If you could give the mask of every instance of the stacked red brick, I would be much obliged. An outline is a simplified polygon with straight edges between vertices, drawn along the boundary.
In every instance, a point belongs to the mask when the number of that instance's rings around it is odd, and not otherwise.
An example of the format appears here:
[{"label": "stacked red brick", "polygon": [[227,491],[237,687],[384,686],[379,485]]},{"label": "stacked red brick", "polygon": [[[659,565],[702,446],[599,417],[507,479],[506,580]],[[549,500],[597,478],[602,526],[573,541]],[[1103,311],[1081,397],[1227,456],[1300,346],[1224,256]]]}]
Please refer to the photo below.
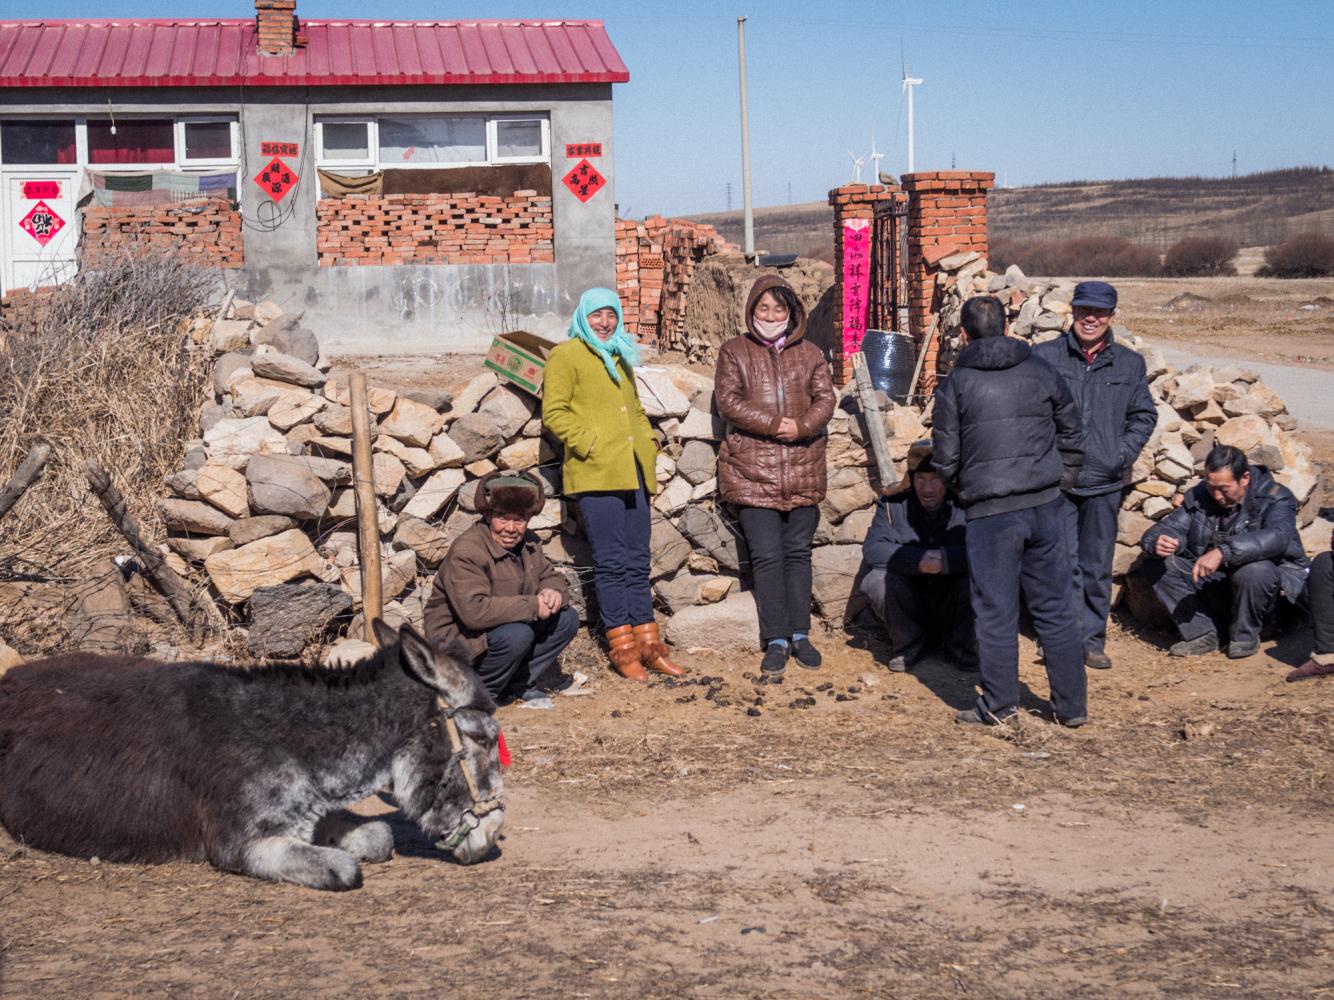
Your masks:
[{"label": "stacked red brick", "polygon": [[[987,218],[987,192],[994,187],[994,172],[939,171],[908,174],[902,177],[903,190],[909,194],[908,273],[910,331],[920,346],[940,305],[936,300],[936,274],[939,261],[959,251],[976,251],[984,257],[988,254]],[[939,341],[933,341],[924,364],[921,391],[931,392],[936,382],[936,358]]]},{"label": "stacked red brick", "polygon": [[684,333],[684,317],[691,272],[698,261],[711,254],[737,251],[737,246],[726,242],[713,226],[660,216],[652,216],[641,222],[619,220],[617,226],[617,290],[622,299],[628,329],[645,340],[652,338],[662,350],[678,348]]},{"label": "stacked red brick", "polygon": [[185,260],[205,266],[228,268],[242,268],[244,261],[240,213],[229,201],[218,199],[201,199],[172,205],[119,207],[90,206],[83,211],[81,253],[84,261],[94,263],[99,259],[137,250],[175,249]]},{"label": "stacked red brick", "polygon": [[843,356],[843,315],[842,302],[844,243],[844,222],[855,219],[872,221],[877,203],[906,200],[907,195],[896,186],[854,184],[835,189],[829,193],[829,202],[834,210],[834,238],[835,286],[838,296],[833,316],[834,334],[830,359],[833,377],[837,385],[845,384],[853,375],[851,361]]},{"label": "stacked red brick", "polygon": [[466,193],[444,194],[400,194],[374,198],[357,195],[322,199],[317,206],[317,252],[320,266],[426,264],[547,263],[554,262],[554,232],[551,197],[524,189],[505,197]]}]

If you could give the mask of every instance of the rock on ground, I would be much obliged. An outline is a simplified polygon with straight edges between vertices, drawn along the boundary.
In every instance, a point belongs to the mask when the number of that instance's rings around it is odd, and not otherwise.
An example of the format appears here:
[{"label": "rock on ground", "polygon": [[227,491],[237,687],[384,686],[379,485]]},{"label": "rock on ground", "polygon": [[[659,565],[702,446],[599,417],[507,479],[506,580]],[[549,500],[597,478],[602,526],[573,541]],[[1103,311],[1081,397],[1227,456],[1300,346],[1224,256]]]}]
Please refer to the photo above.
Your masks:
[{"label": "rock on ground", "polygon": [[672,616],[666,627],[665,637],[672,645],[683,648],[698,647],[757,651],[759,647],[759,620],[753,594],[748,591],[735,593],[716,603],[685,608]]},{"label": "rock on ground", "polygon": [[285,657],[298,657],[308,644],[319,643],[333,618],[352,609],[352,596],[333,584],[317,583],[308,585],[286,584],[257,588],[249,600],[251,621],[247,644],[248,651],[256,656]]}]

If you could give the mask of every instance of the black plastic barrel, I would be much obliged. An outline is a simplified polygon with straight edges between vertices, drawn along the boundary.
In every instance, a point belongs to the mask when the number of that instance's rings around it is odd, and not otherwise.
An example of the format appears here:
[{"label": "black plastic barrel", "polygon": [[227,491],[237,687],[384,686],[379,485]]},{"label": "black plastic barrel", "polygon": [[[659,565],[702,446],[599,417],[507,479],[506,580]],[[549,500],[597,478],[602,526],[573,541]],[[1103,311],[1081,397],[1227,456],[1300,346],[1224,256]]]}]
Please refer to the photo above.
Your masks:
[{"label": "black plastic barrel", "polygon": [[900,332],[871,329],[866,332],[861,347],[873,385],[888,395],[897,403],[906,403],[912,388],[911,383],[916,361],[914,342],[910,335]]}]

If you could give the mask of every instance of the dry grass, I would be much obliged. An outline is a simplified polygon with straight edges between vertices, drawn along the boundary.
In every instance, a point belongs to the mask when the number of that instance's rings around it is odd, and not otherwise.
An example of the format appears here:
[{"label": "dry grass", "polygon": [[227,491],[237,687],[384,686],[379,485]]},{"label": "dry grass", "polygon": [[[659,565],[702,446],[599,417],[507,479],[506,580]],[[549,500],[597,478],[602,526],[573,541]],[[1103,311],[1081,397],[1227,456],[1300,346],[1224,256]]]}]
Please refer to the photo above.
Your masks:
[{"label": "dry grass", "polygon": [[[48,295],[27,299],[6,312],[0,357],[0,479],[8,476],[34,444],[45,441],[53,452],[45,473],[0,523],[0,583],[78,583],[94,562],[124,551],[126,546],[89,491],[80,467],[91,459],[109,471],[149,539],[164,537],[157,503],[163,478],[180,467],[185,441],[196,436],[209,373],[208,357],[191,342],[189,323],[217,293],[216,279],[210,272],[189,267],[166,253],[128,254],[99,271],[86,271]],[[58,611],[48,600],[18,602],[21,616]],[[59,628],[39,640],[43,651],[59,643]]]}]

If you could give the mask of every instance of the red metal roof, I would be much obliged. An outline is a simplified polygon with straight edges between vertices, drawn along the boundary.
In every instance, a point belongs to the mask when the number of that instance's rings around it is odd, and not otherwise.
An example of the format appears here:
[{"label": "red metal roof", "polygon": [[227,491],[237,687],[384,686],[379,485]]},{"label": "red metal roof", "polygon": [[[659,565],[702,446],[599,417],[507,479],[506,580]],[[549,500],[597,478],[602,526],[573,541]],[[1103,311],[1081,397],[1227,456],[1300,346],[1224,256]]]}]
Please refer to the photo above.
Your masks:
[{"label": "red metal roof", "polygon": [[0,87],[426,85],[616,83],[627,82],[630,75],[600,21],[447,21],[300,20],[309,44],[284,57],[259,55],[255,19],[221,20],[98,20],[0,21]]}]

